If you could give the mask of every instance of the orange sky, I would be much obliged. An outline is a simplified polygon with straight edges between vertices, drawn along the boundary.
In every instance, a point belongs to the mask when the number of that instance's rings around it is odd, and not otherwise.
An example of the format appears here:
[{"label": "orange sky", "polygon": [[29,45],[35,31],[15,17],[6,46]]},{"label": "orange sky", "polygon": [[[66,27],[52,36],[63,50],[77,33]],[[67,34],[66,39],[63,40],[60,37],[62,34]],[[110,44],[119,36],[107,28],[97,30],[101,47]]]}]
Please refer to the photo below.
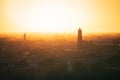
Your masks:
[{"label": "orange sky", "polygon": [[80,27],[86,32],[91,33],[100,32],[104,33],[105,32],[109,33],[116,32],[116,33],[120,32],[120,0],[0,0],[0,32],[73,32]]}]

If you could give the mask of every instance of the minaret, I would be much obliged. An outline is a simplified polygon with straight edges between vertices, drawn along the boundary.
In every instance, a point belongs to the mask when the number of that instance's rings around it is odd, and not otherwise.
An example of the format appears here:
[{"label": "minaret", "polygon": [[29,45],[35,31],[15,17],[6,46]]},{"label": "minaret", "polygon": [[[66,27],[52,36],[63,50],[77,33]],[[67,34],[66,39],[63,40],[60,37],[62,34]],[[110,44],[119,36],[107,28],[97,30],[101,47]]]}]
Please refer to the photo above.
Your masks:
[{"label": "minaret", "polygon": [[77,44],[77,48],[81,48],[82,46],[82,42],[83,44],[82,39],[82,31],[79,27],[78,32],[78,37]]},{"label": "minaret", "polygon": [[24,40],[26,40],[26,33],[24,33],[23,38],[24,36]]}]

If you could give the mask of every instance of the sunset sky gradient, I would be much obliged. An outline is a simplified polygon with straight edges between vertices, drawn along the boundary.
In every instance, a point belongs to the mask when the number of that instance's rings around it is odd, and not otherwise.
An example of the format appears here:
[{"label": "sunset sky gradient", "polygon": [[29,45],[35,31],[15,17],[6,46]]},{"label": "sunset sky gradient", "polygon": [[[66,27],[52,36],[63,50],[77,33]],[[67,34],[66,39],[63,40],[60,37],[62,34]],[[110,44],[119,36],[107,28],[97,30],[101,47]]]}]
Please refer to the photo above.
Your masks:
[{"label": "sunset sky gradient", "polygon": [[84,32],[91,33],[119,33],[120,31],[120,0],[0,0],[0,32],[72,32],[76,31],[80,26],[82,28]]}]

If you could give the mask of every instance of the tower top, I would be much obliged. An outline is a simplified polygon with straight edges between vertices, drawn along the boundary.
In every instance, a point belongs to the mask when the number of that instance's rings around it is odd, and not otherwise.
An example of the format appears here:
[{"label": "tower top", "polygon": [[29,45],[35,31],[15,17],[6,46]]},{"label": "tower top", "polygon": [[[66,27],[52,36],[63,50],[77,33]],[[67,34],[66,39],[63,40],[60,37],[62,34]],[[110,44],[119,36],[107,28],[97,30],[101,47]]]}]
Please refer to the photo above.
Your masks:
[{"label": "tower top", "polygon": [[79,29],[77,30],[82,30],[79,26]]}]

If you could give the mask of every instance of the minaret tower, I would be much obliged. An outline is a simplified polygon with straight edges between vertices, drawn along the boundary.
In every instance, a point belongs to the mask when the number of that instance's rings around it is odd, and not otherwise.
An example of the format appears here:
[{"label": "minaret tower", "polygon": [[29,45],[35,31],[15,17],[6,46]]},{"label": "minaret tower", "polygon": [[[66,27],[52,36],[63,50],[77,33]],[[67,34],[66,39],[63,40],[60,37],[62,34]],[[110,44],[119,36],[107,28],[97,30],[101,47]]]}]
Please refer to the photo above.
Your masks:
[{"label": "minaret tower", "polygon": [[26,33],[24,33],[23,38],[24,36],[24,40],[26,40]]},{"label": "minaret tower", "polygon": [[82,42],[83,44],[82,39],[82,31],[80,27],[78,30],[78,37],[77,44],[77,48],[81,48],[82,46]]}]

